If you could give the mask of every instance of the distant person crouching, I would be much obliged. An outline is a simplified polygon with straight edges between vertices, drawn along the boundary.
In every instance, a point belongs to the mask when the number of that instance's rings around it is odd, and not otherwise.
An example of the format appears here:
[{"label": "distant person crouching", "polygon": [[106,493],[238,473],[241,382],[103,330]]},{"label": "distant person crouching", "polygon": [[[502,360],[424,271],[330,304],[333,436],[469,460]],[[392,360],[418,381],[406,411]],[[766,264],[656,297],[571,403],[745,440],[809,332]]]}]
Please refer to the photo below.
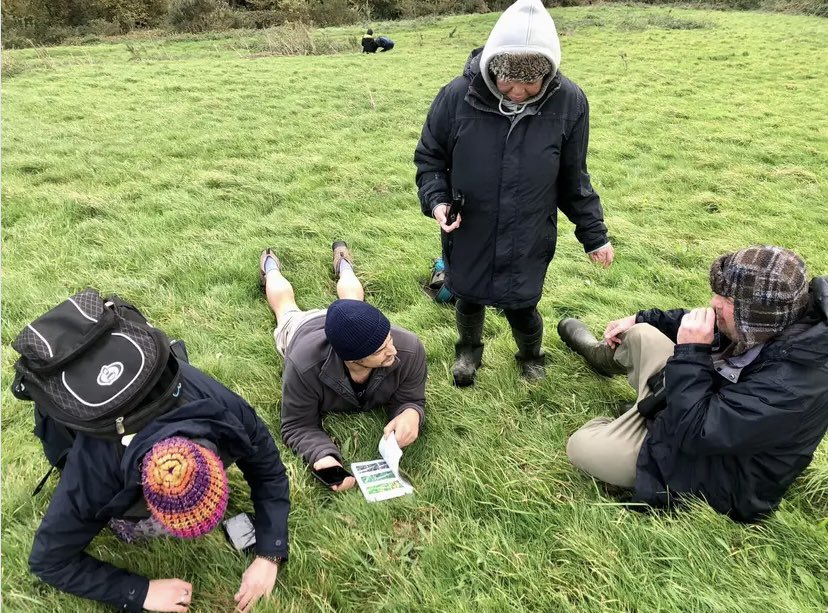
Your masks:
[{"label": "distant person crouching", "polygon": [[362,38],[361,43],[363,53],[376,53],[377,49],[383,52],[389,51],[394,48],[395,44],[390,38],[383,36],[373,38],[373,29],[368,29]]},{"label": "distant person crouching", "polygon": [[362,48],[362,53],[375,53],[379,47],[373,36],[373,29],[368,29],[366,33],[362,38],[361,42]]},{"label": "distant person crouching", "polygon": [[393,49],[395,45],[392,40],[383,36],[381,36],[376,39],[376,44],[381,48],[381,52],[389,51]]}]

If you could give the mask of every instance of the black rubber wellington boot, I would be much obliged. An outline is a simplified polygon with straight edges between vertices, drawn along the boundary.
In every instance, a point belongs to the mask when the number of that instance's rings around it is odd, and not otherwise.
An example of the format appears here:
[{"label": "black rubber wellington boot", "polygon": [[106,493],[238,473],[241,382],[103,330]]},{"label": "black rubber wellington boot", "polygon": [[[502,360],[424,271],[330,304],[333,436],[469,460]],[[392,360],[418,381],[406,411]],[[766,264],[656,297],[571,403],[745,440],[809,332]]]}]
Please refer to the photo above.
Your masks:
[{"label": "black rubber wellington boot", "polygon": [[482,337],[485,309],[471,314],[466,314],[456,311],[456,322],[459,335],[459,339],[455,346],[455,360],[452,371],[455,386],[464,387],[473,385],[476,372],[481,365],[483,349]]},{"label": "black rubber wellington boot", "polygon": [[560,337],[569,348],[583,357],[592,369],[599,374],[609,377],[621,374],[626,374],[626,369],[614,360],[615,350],[604,342],[599,342],[586,325],[582,322],[574,318],[566,318],[559,322],[557,328]]},{"label": "black rubber wellington boot", "polygon": [[542,323],[538,329],[528,334],[527,335],[512,328],[512,334],[518,348],[515,357],[521,370],[521,374],[525,379],[534,381],[543,379],[546,375],[545,370],[545,356],[541,347],[543,334],[543,328]]}]

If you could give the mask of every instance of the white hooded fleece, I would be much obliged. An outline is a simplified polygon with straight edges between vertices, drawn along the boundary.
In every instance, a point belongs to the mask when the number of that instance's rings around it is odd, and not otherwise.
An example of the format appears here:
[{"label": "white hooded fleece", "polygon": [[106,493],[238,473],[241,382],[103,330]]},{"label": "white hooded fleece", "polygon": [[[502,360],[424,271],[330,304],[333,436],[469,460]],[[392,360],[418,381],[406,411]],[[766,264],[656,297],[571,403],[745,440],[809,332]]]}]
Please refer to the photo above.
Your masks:
[{"label": "white hooded fleece", "polygon": [[501,53],[518,54],[539,54],[547,58],[552,64],[552,71],[546,78],[539,94],[521,103],[519,113],[527,105],[536,101],[544,95],[549,83],[558,71],[561,60],[560,42],[553,19],[545,8],[540,0],[518,0],[507,8],[496,23],[491,32],[480,57],[480,71],[489,89],[501,102],[509,107],[514,107],[498,90],[495,81],[489,73],[488,66],[492,57]]}]

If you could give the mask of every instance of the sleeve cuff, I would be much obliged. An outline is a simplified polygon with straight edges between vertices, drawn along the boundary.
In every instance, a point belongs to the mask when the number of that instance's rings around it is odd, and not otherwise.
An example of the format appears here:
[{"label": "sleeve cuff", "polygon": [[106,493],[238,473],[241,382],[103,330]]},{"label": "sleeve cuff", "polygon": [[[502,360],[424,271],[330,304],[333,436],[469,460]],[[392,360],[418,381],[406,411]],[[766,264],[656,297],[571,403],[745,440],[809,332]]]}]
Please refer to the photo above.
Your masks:
[{"label": "sleeve cuff", "polygon": [[448,206],[450,199],[445,195],[441,194],[438,198],[433,199],[430,205],[430,215],[433,219],[434,215],[434,209],[438,206],[444,204]]},{"label": "sleeve cuff", "polygon": [[674,351],[674,357],[685,356],[708,356],[711,352],[713,345],[701,343],[684,343],[682,344],[676,344]]},{"label": "sleeve cuff", "polygon": [[281,557],[286,562],[288,558],[288,553],[287,538],[278,537],[269,544],[265,543],[260,545],[257,541],[255,548],[256,555],[272,557]]},{"label": "sleeve cuff", "polygon": [[332,445],[323,448],[314,453],[310,458],[308,465],[312,469],[314,464],[321,459],[328,456],[331,456],[335,458],[341,463],[343,463],[343,459],[338,448]]},{"label": "sleeve cuff", "polygon": [[644,323],[644,317],[643,315],[644,311],[639,311],[636,313],[635,320],[635,324]]},{"label": "sleeve cuff", "polygon": [[148,592],[149,582],[147,578],[137,575],[133,575],[127,579],[125,583],[123,601],[121,609],[139,613],[145,610],[143,606]]},{"label": "sleeve cuff", "polygon": [[611,241],[605,241],[604,244],[603,244],[598,247],[591,249],[584,248],[587,254],[591,254],[605,248],[606,247],[611,245]]}]

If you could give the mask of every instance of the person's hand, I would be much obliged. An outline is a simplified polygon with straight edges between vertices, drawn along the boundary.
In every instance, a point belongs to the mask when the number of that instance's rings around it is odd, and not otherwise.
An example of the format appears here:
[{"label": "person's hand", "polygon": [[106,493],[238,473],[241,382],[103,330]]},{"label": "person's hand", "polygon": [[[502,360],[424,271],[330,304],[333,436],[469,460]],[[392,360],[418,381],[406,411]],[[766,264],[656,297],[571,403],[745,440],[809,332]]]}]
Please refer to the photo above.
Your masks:
[{"label": "person's hand", "polygon": [[384,439],[393,432],[398,444],[402,448],[412,443],[418,438],[420,419],[420,415],[414,408],[408,408],[401,413],[389,422],[384,429]]},{"label": "person's hand", "polygon": [[[337,466],[342,467],[342,463],[332,456],[326,456],[314,463],[313,468],[315,470]],[[336,492],[344,491],[354,486],[356,482],[354,477],[348,477],[340,484],[331,488],[331,489]]]},{"label": "person's hand", "polygon": [[677,344],[689,344],[693,343],[704,344],[712,344],[714,339],[714,330],[716,319],[714,309],[707,307],[694,309],[683,316],[677,336]]},{"label": "person's hand", "polygon": [[609,322],[605,329],[603,336],[604,339],[609,346],[614,349],[622,343],[621,335],[635,325],[636,321],[636,315],[634,314],[627,317]]},{"label": "person's hand", "polygon": [[234,599],[237,604],[234,612],[247,613],[262,596],[268,596],[273,592],[278,572],[278,565],[274,562],[263,558],[257,557],[250,565],[243,575],[239,591],[235,594]]},{"label": "person's hand", "polygon": [[149,581],[149,587],[142,607],[147,611],[162,612],[187,613],[192,596],[192,584],[179,579],[157,579]]},{"label": "person's hand", "polygon": [[458,213],[455,221],[450,226],[447,221],[447,217],[449,208],[449,204],[442,203],[435,207],[432,212],[433,216],[444,232],[449,233],[459,227],[461,223],[461,214]]},{"label": "person's hand", "polygon": [[612,244],[608,244],[600,249],[589,254],[589,257],[593,263],[600,263],[604,268],[608,268],[614,260],[614,250]]}]

